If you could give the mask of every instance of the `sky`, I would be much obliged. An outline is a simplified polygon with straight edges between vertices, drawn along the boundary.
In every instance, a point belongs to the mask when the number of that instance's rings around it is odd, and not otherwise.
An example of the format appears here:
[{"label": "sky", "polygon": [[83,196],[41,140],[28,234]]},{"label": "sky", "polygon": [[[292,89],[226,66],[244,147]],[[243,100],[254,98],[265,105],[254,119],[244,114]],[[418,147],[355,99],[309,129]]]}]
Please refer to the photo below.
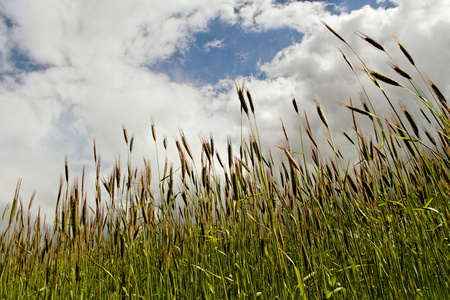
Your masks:
[{"label": "sky", "polygon": [[[367,64],[379,71],[391,75],[386,56],[363,41],[355,32],[360,31],[381,43],[407,71],[412,71],[391,37],[392,32],[406,46],[420,68],[434,80],[445,95],[450,96],[450,69],[447,64],[450,59],[450,6],[447,0],[369,0],[328,1],[212,0],[175,0],[167,1],[145,0],[112,1],[104,0],[2,0],[0,8],[0,210],[12,201],[17,181],[21,179],[21,196],[25,206],[36,189],[33,210],[40,208],[50,219],[54,211],[60,178],[64,173],[64,161],[67,156],[71,183],[85,167],[89,200],[93,201],[92,185],[94,181],[93,139],[102,160],[102,172],[106,177],[119,155],[124,166],[127,156],[121,126],[136,136],[132,158],[133,165],[142,165],[142,157],[149,158],[156,171],[155,149],[151,135],[150,120],[154,119],[159,145],[165,135],[169,142],[169,155],[176,161],[175,139],[181,127],[196,154],[201,152],[200,136],[213,136],[220,153],[225,156],[227,137],[238,142],[241,131],[240,105],[235,90],[235,80],[246,85],[252,93],[262,142],[274,148],[283,138],[280,120],[281,116],[290,135],[298,137],[297,117],[292,109],[291,98],[295,97],[300,109],[308,112],[315,135],[322,136],[323,127],[315,112],[314,97],[319,98],[330,123],[337,132],[350,126],[348,114],[332,101],[348,102],[349,97],[357,99],[361,89],[358,82],[339,52],[340,47],[357,66],[356,57],[319,22],[324,21],[342,35],[361,55]],[[382,110],[387,106],[381,99],[374,104]],[[407,104],[411,95],[399,95]]]}]

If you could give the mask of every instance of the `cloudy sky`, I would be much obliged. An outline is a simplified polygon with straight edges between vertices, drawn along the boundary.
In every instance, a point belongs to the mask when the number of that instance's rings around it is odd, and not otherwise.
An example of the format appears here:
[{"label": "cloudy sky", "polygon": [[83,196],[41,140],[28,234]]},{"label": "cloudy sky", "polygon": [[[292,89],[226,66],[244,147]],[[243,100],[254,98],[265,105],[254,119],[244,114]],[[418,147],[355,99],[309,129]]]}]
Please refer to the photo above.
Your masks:
[{"label": "cloudy sky", "polygon": [[447,0],[346,0],[327,1],[215,0],[134,0],[120,1],[98,0],[2,0],[0,7],[0,209],[12,200],[17,180],[22,177],[22,198],[26,204],[33,191],[37,190],[34,206],[49,214],[54,210],[60,177],[64,172],[64,160],[67,155],[72,181],[86,167],[88,181],[93,182],[93,138],[102,157],[102,172],[109,173],[116,157],[120,155],[124,164],[126,155],[122,132],[122,124],[135,136],[135,148],[132,160],[138,166],[144,156],[152,159],[152,166],[156,170],[149,118],[154,118],[159,142],[167,135],[171,152],[175,152],[174,138],[182,127],[193,149],[199,149],[199,134],[213,135],[220,152],[224,153],[227,137],[239,139],[241,126],[240,111],[233,80],[245,81],[253,96],[263,142],[275,146],[282,137],[280,116],[294,137],[297,119],[291,104],[293,94],[301,109],[310,112],[314,129],[320,136],[323,129],[315,114],[314,97],[319,96],[332,127],[338,129],[349,126],[348,116],[332,100],[347,102],[349,96],[356,98],[360,89],[357,81],[338,51],[339,46],[354,60],[347,48],[319,22],[325,21],[353,45],[370,66],[391,75],[386,63],[389,58],[360,39],[354,32],[360,31],[375,39],[391,51],[401,65],[408,65],[389,34],[394,33],[414,57],[417,65],[434,79],[445,95],[449,96],[450,60],[450,6]]}]

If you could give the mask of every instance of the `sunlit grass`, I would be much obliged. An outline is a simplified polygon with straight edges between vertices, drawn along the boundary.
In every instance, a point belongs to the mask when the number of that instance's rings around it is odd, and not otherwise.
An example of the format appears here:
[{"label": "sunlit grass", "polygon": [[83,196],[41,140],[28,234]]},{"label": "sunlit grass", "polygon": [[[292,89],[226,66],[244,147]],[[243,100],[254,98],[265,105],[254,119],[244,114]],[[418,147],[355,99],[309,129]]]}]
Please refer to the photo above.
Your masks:
[{"label": "sunlit grass", "polygon": [[[390,117],[378,115],[363,85],[362,107],[351,103],[339,103],[347,108],[353,132],[342,132],[358,154],[358,161],[350,163],[339,150],[320,100],[316,99],[318,118],[322,121],[332,156],[326,156],[313,135],[307,115],[302,113],[293,98],[293,114],[298,114],[301,148],[297,150],[282,144],[271,145],[285,157],[280,161],[262,149],[251,94],[244,86],[236,84],[243,120],[249,124],[250,134],[242,138],[239,153],[233,153],[231,141],[221,158],[212,138],[201,137],[202,153],[193,154],[182,130],[176,142],[181,168],[174,171],[171,161],[157,159],[158,170],[152,171],[148,160],[143,168],[134,168],[129,159],[125,171],[117,164],[106,179],[100,176],[100,160],[94,145],[94,156],[97,169],[95,207],[89,207],[84,186],[84,173],[80,182],[70,183],[67,162],[65,178],[61,179],[54,223],[51,227],[40,214],[32,222],[30,215],[19,196],[20,181],[11,205],[4,212],[2,218],[8,228],[0,237],[0,298],[94,299],[129,298],[137,299],[176,298],[235,299],[239,298],[286,299],[342,298],[357,299],[449,299],[450,247],[449,233],[450,147],[449,106],[443,94],[432,80],[422,75],[404,46],[395,39],[401,52],[418,72],[417,81],[392,59],[391,66],[400,77],[391,78],[370,69],[361,61],[364,76],[368,76],[392,108]],[[387,85],[406,90],[416,101],[427,123],[419,125],[403,103],[398,110],[384,89]],[[152,135],[157,150],[162,145],[167,150],[167,140],[158,140],[156,124],[151,123]],[[361,38],[390,57],[384,48],[368,36],[361,34]],[[124,127],[124,138],[131,157],[134,141]],[[362,118],[374,126],[370,133],[362,129],[357,120]],[[342,50],[345,61],[360,81],[359,73]],[[327,26],[343,42],[353,51],[343,38]]]}]

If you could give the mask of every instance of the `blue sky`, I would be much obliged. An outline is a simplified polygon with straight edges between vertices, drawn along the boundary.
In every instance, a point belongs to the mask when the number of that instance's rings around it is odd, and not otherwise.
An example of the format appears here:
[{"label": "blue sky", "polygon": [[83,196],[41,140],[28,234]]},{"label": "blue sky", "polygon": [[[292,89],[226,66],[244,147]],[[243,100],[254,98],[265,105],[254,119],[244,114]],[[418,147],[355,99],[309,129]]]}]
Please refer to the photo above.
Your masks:
[{"label": "blue sky", "polygon": [[190,82],[196,84],[213,84],[222,79],[227,78],[231,79],[241,76],[254,76],[261,79],[265,75],[258,69],[258,65],[272,60],[277,52],[293,43],[301,41],[302,35],[294,29],[286,28],[257,32],[246,30],[238,25],[230,25],[215,19],[209,25],[207,31],[194,34],[188,50],[178,51],[169,57],[157,62],[149,67],[153,71],[167,73],[176,82]]},{"label": "blue sky", "polygon": [[[186,0],[71,1],[49,0],[4,0],[0,6],[0,173],[0,209],[12,200],[18,178],[22,179],[21,193],[25,204],[36,189],[35,206],[52,217],[60,178],[64,171],[64,162],[67,155],[72,183],[86,167],[87,195],[91,200],[95,173],[92,151],[93,138],[102,157],[102,175],[107,176],[119,155],[123,164],[127,156],[123,140],[122,125],[136,138],[132,161],[139,166],[143,157],[149,158],[155,171],[156,167],[155,152],[150,130],[150,117],[155,120],[159,144],[166,135],[169,142],[168,155],[176,165],[177,151],[173,141],[182,127],[194,153],[200,153],[199,135],[213,135],[218,150],[225,149],[228,137],[238,141],[241,133],[240,105],[235,93],[234,78],[248,87],[254,99],[262,143],[273,148],[283,137],[280,124],[281,116],[288,132],[297,137],[297,117],[292,109],[291,98],[295,95],[300,109],[308,112],[315,136],[323,136],[320,120],[316,118],[314,97],[320,98],[330,123],[336,128],[336,141],[341,136],[340,129],[350,127],[348,120],[332,101],[346,102],[349,97],[357,99],[361,88],[337,49],[342,48],[357,65],[357,59],[319,21],[324,21],[341,34],[363,57],[367,64],[389,75],[392,70],[385,64],[388,58],[380,52],[371,48],[354,33],[358,30],[374,38],[385,46],[407,70],[408,65],[390,36],[391,31],[398,36],[424,71],[435,80],[445,95],[450,94],[450,70],[441,63],[450,60],[450,38],[448,34],[450,9],[448,0],[330,1],[213,0]],[[376,104],[381,111],[386,105],[380,101]],[[292,147],[300,145],[292,139]],[[242,132],[248,132],[244,122]]]}]

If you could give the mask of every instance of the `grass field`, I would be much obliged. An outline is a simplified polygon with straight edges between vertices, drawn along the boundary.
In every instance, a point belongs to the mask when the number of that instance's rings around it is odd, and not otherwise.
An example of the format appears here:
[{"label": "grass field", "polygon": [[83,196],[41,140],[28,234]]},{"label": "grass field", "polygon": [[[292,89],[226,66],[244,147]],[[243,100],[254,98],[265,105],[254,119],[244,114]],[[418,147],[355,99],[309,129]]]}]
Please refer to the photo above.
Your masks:
[{"label": "grass field", "polygon": [[[118,164],[105,179],[100,176],[100,161],[94,145],[94,154],[97,171],[95,202],[85,197],[84,177],[70,184],[67,164],[65,178],[61,179],[54,224],[44,226],[44,217],[39,215],[33,222],[19,195],[20,181],[12,204],[2,213],[2,224],[8,227],[0,237],[0,299],[36,298],[43,299],[239,299],[243,298],[284,299],[450,299],[450,235],[449,231],[450,157],[450,109],[446,99],[434,82],[422,74],[404,46],[394,38],[400,52],[417,71],[413,77],[391,59],[391,66],[398,76],[391,78],[370,69],[361,61],[363,72],[355,68],[345,53],[354,51],[341,36],[325,25],[344,45],[343,57],[356,77],[367,76],[392,108],[389,118],[378,114],[363,84],[361,104],[338,103],[347,108],[353,132],[342,132],[358,155],[357,161],[350,164],[334,141],[331,128],[320,102],[316,98],[317,116],[322,122],[331,155],[324,155],[310,127],[307,115],[300,111],[294,98],[292,113],[298,115],[299,134],[302,140],[300,150],[274,143],[284,155],[281,161],[262,149],[251,95],[244,85],[236,84],[243,119],[251,128],[250,134],[242,138],[239,153],[233,153],[231,142],[224,151],[228,157],[220,157],[212,139],[201,138],[202,152],[193,154],[183,132],[176,141],[181,169],[174,170],[170,161],[157,159],[158,170],[151,170],[148,160],[143,168],[134,168],[129,160],[125,171]],[[416,102],[426,122],[419,124],[405,105],[396,106],[385,90],[387,86],[405,90]],[[151,124],[155,147],[166,147],[166,141],[158,140],[156,124]],[[369,37],[361,34],[362,39],[390,57],[383,47]],[[124,137],[130,155],[133,150],[133,141],[124,127]],[[371,124],[370,133],[362,129],[357,120]]]}]

